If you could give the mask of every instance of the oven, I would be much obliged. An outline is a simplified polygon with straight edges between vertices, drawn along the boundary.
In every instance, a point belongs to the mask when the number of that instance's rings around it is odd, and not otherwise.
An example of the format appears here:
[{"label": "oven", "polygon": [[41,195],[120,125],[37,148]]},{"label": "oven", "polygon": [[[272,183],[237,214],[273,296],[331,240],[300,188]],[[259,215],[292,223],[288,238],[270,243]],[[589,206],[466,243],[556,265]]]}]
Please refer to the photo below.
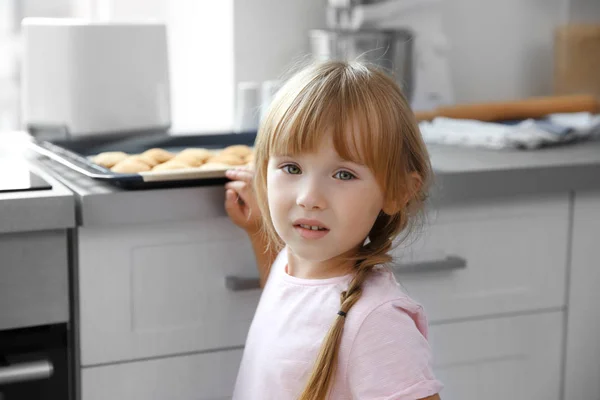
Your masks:
[{"label": "oven", "polygon": [[67,324],[64,323],[0,331],[0,400],[66,400],[72,398],[70,390],[71,382],[69,363],[70,356]]},{"label": "oven", "polygon": [[[73,353],[70,311],[71,286],[69,282],[70,266],[69,233],[67,229],[20,231],[0,222],[0,400],[73,400]],[[10,162],[0,159],[0,180],[0,201],[8,201],[37,195],[34,191],[42,191],[52,188],[50,184],[30,170],[25,162]]]}]

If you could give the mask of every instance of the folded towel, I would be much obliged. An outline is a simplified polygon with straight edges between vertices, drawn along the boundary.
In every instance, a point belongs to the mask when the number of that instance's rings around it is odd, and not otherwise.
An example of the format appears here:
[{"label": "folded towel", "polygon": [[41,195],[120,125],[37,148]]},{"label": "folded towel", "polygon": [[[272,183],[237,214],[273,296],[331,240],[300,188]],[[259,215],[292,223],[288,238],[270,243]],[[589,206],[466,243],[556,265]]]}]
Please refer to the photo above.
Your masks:
[{"label": "folded towel", "polygon": [[584,113],[553,114],[542,120],[530,119],[518,122],[495,123],[439,117],[430,122],[425,120],[419,124],[422,135],[426,143],[434,143],[499,149],[510,148],[535,149],[547,146],[588,139],[594,136],[600,136],[600,115]]}]

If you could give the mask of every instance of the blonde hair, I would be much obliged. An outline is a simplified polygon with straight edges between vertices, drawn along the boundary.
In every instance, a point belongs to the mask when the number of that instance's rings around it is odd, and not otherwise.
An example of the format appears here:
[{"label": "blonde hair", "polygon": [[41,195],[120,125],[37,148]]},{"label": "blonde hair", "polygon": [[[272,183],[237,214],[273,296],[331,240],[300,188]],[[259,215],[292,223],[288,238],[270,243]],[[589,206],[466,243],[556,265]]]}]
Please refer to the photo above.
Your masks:
[{"label": "blonde hair", "polygon": [[[325,133],[332,134],[334,146],[341,157],[368,166],[374,174],[386,201],[396,205],[389,214],[381,212],[368,235],[368,240],[352,258],[356,272],[347,289],[340,296],[340,311],[347,313],[360,297],[362,284],[375,266],[389,263],[392,259],[390,252],[395,238],[409,226],[424,202],[431,174],[429,158],[413,114],[398,85],[391,76],[376,67],[360,62],[344,62],[330,61],[314,63],[292,76],[277,93],[261,124],[255,144],[255,191],[263,219],[263,232],[267,237],[269,245],[279,250],[285,245],[277,235],[270,216],[267,199],[267,167],[270,156],[277,154],[294,155],[316,151]],[[339,344],[346,318],[338,315],[324,340],[311,375],[299,400],[318,400],[326,398],[335,374]],[[348,132],[361,132],[357,135],[349,135]]]}]

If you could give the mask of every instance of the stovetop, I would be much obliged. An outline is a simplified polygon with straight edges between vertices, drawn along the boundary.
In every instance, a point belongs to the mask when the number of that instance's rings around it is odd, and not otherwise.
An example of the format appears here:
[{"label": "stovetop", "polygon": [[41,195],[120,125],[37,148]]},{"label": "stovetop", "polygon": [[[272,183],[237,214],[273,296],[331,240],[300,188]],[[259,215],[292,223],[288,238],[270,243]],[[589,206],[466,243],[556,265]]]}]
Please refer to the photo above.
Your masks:
[{"label": "stovetop", "polygon": [[19,159],[4,158],[0,158],[0,193],[25,191],[46,190],[52,189],[52,186],[46,181],[34,172],[31,172],[26,162]]}]

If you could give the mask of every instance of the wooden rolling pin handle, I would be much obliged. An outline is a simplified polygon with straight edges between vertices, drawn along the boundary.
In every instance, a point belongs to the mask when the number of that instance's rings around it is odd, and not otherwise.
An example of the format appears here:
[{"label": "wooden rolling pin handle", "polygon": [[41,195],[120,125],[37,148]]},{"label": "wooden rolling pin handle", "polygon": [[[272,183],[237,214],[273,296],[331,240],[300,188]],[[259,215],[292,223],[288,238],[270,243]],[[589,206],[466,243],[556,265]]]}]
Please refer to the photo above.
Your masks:
[{"label": "wooden rolling pin handle", "polygon": [[418,121],[431,120],[436,117],[444,117],[460,119],[471,119],[483,121],[491,121],[514,120],[533,118],[541,118],[553,113],[564,113],[583,112],[600,113],[600,102],[593,95],[567,95],[565,96],[535,97],[522,100],[507,102],[498,102],[475,104],[469,104],[441,107],[433,111],[414,113]]}]

